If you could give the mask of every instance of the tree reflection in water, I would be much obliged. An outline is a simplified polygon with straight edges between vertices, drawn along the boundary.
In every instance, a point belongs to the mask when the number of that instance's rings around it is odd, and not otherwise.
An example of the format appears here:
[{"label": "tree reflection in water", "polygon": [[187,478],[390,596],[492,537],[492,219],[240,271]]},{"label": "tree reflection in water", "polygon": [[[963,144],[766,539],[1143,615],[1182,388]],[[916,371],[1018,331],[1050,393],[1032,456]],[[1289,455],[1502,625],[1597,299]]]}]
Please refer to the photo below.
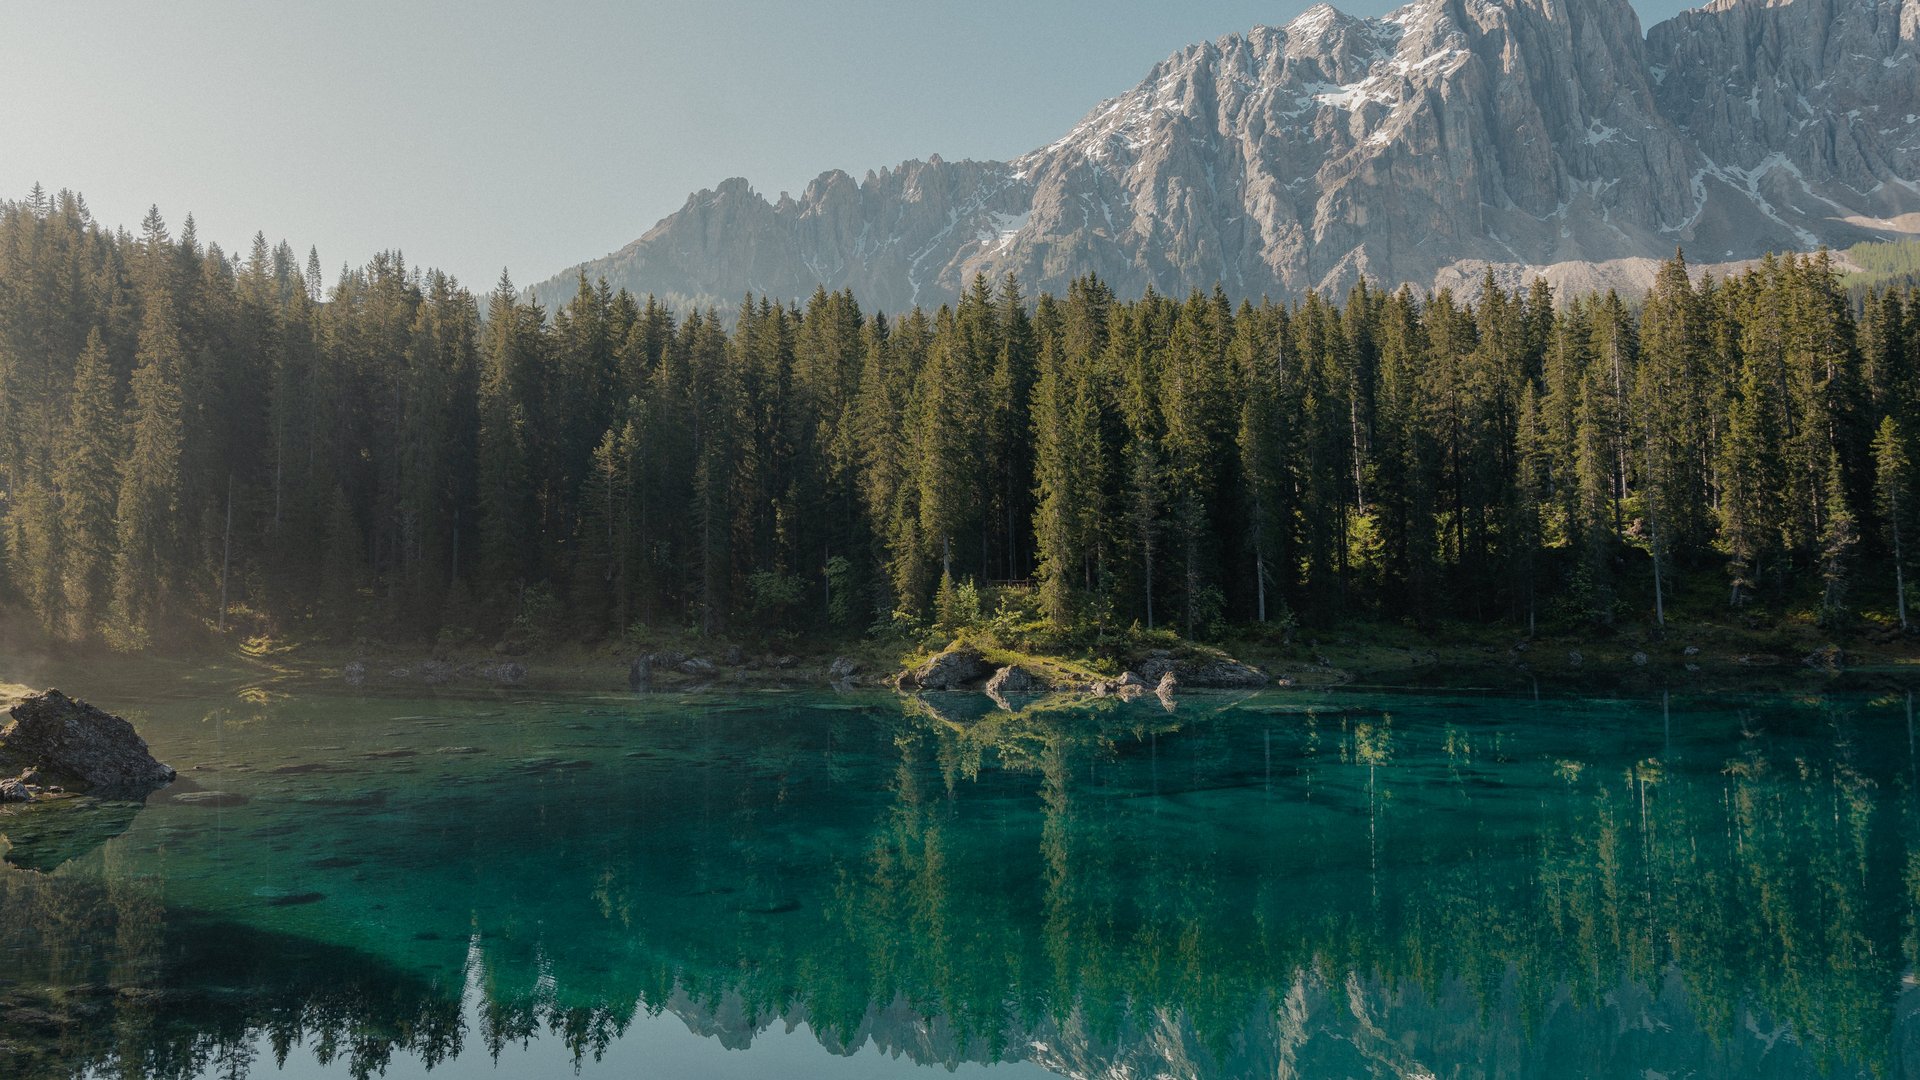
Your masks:
[{"label": "tree reflection in water", "polygon": [[[1656,703],[1593,713],[1466,699],[1260,698],[1180,707],[1081,701],[1001,712],[958,701],[815,711],[795,704],[628,729],[597,758],[510,801],[396,787],[378,831],[405,827],[418,866],[468,866],[466,879],[359,871],[341,880],[382,917],[332,924],[266,903],[223,905],[189,871],[211,855],[104,812],[98,847],[50,871],[0,870],[0,1076],[246,1076],[302,1044],[343,1074],[377,1075],[399,1054],[431,1064],[549,1038],[589,1061],[617,1042],[637,1014],[674,1013],[692,1030],[741,1047],[774,1023],[803,1024],[836,1053],[871,1045],[929,1064],[1026,1059],[1072,1076],[1562,1075],[1644,1070],[1702,1076],[1912,1074],[1910,977],[1919,953],[1920,825],[1904,699],[1758,702],[1736,712]],[[430,928],[412,889],[470,912],[464,933]],[[242,846],[237,828],[221,860],[282,858]],[[0,831],[29,836],[28,820],[11,811]]]}]

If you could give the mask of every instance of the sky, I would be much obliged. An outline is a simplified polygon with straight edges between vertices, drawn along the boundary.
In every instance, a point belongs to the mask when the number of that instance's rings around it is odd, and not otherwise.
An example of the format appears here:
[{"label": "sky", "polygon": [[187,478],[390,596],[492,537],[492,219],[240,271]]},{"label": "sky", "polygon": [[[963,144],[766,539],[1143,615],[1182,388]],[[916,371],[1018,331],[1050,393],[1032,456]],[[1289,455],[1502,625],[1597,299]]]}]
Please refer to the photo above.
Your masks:
[{"label": "sky", "polygon": [[[191,212],[201,239],[245,253],[255,231],[319,251],[328,275],[388,248],[486,290],[506,267],[523,286],[629,243],[699,190],[740,175],[771,199],[834,167],[854,174],[937,153],[948,159],[1012,157],[1058,138],[1099,101],[1133,87],[1157,61],[1193,42],[1292,19],[1309,0],[669,0],[506,2],[135,0],[0,1],[0,198],[22,198],[34,183],[81,192],[99,222],[134,228],[152,203],[175,229]],[[1681,9],[1674,0],[1637,0],[1644,25]],[[1357,15],[1381,14],[1396,4],[1361,0],[1337,5]]]}]

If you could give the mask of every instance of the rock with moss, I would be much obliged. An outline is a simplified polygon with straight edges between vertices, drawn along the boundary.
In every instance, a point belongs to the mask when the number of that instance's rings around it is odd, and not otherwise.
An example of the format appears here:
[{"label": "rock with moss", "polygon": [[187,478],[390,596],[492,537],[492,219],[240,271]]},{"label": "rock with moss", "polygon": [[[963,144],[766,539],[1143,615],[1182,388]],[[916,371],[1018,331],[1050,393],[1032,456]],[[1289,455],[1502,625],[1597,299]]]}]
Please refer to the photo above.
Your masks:
[{"label": "rock with moss", "polygon": [[1027,669],[1019,665],[1008,665],[997,670],[989,680],[986,687],[987,692],[1000,695],[1042,692],[1048,688],[1047,682]]},{"label": "rock with moss", "polygon": [[1258,669],[1226,656],[1205,652],[1189,656],[1178,656],[1167,650],[1154,650],[1139,660],[1135,667],[1145,687],[1154,688],[1169,674],[1175,677],[1178,685],[1193,689],[1253,689],[1267,685],[1270,677]]},{"label": "rock with moss", "polygon": [[895,680],[895,687],[904,692],[962,690],[985,677],[991,670],[979,653],[969,649],[949,649],[931,658],[916,668],[901,673]]}]

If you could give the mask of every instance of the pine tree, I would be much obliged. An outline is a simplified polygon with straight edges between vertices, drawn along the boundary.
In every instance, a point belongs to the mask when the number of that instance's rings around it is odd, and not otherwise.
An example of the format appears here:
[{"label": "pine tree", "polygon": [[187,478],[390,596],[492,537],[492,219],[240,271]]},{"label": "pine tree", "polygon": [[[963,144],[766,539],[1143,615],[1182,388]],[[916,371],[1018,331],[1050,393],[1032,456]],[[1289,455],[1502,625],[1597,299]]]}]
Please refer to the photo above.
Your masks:
[{"label": "pine tree", "polygon": [[517,303],[511,280],[504,273],[490,299],[483,371],[479,388],[478,491],[479,578],[491,592],[518,585],[532,566],[534,483],[530,467],[528,383],[535,369],[526,314]]},{"label": "pine tree", "polygon": [[117,527],[109,642],[122,649],[142,649],[177,593],[180,557],[177,519],[181,490],[180,460],[183,441],[183,405],[179,380],[181,349],[170,303],[164,294],[148,298],[131,385],[128,423],[131,435],[116,502]]},{"label": "pine tree", "polygon": [[116,530],[114,516],[118,482],[113,432],[118,420],[113,404],[114,380],[103,339],[97,327],[89,333],[87,345],[76,364],[69,413],[55,481],[61,493],[66,545],[62,583],[64,618],[63,635],[71,641],[84,641],[101,631],[111,589]]},{"label": "pine tree", "polygon": [[1829,453],[1826,475],[1826,501],[1821,538],[1821,575],[1822,581],[1821,620],[1824,625],[1844,624],[1848,615],[1846,601],[1852,561],[1858,538],[1856,519],[1846,499],[1838,451]]},{"label": "pine tree", "polygon": [[1904,580],[1904,542],[1911,536],[1912,492],[1912,467],[1904,434],[1894,417],[1888,416],[1881,421],[1873,443],[1875,480],[1876,507],[1894,569],[1897,614],[1902,630],[1908,627]]},{"label": "pine tree", "polygon": [[303,284],[307,297],[311,302],[318,303],[324,299],[324,283],[323,272],[316,248],[311,246],[305,267]]}]

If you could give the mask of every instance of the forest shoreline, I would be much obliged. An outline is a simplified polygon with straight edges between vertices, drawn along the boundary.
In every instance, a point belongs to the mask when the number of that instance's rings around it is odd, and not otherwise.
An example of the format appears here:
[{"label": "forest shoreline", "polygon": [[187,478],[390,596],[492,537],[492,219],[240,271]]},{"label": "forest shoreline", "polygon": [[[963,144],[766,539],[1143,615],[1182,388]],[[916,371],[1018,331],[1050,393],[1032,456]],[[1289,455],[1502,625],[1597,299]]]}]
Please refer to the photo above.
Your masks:
[{"label": "forest shoreline", "polygon": [[[332,690],[372,694],[496,692],[727,694],[787,690],[892,692],[893,678],[942,650],[928,643],[870,637],[792,636],[758,640],[677,636],[595,645],[565,643],[509,650],[419,642],[354,642],[208,639],[182,647],[123,654],[58,645],[38,635],[0,635],[0,683],[62,687],[81,694],[124,696],[126,686],[231,685],[241,692]],[[1904,690],[1920,688],[1920,637],[1871,626],[1834,634],[1812,623],[1754,628],[1702,623],[1616,627],[1605,633],[1548,632],[1530,636],[1504,625],[1450,625],[1431,629],[1353,620],[1296,632],[1289,642],[1245,634],[1204,645],[1173,638],[1174,653],[1232,658],[1270,675],[1269,690],[1483,691],[1492,693],[1617,695]],[[977,649],[992,667],[1015,663],[1062,685],[1112,678],[1127,666],[1078,654],[1014,651],[965,637],[949,646]],[[630,684],[633,661],[653,658],[647,683],[637,690]],[[835,663],[855,667],[850,677],[834,677]]]}]

